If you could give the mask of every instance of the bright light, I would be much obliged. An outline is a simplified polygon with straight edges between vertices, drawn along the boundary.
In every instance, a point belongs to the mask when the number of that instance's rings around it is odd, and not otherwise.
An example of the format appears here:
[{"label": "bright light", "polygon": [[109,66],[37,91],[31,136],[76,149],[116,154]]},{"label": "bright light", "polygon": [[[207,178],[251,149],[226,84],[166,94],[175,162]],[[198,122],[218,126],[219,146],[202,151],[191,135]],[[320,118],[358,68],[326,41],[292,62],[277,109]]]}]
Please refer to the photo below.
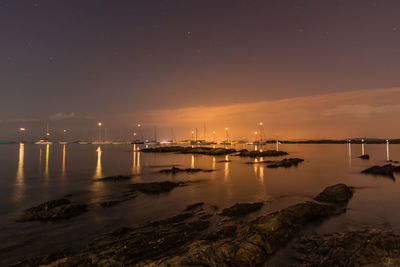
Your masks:
[{"label": "bright light", "polygon": [[263,123],[261,122],[258,124],[261,126],[263,126]]},{"label": "bright light", "polygon": [[141,124],[139,123],[136,125],[139,127],[141,127]]},{"label": "bright light", "polygon": [[254,133],[256,136],[258,134],[256,130]]},{"label": "bright light", "polygon": [[190,132],[193,134],[194,134],[194,131]]},{"label": "bright light", "polygon": [[136,136],[136,132],[134,132],[133,135]]},{"label": "bright light", "polygon": [[213,131],[213,135],[214,134],[217,132]]},{"label": "bright light", "polygon": [[99,121],[98,126],[102,126],[102,122],[100,122]]},{"label": "bright light", "polygon": [[228,128],[225,128],[226,131],[228,131]]},{"label": "bright light", "polygon": [[20,128],[20,131],[25,131],[27,129],[23,128]]},{"label": "bright light", "polygon": [[66,133],[68,131],[64,129],[63,132]]},{"label": "bright light", "polygon": [[46,133],[47,136],[50,136],[50,133]]}]

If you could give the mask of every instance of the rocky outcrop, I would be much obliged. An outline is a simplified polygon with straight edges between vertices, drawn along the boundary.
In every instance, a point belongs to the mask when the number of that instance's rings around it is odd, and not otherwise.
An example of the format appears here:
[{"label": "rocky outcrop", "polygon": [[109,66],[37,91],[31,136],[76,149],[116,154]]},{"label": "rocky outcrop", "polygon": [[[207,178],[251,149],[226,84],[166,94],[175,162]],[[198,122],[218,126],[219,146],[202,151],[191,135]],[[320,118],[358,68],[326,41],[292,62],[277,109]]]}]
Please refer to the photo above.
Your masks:
[{"label": "rocky outcrop", "polygon": [[252,212],[254,212],[260,209],[263,205],[263,203],[261,202],[257,202],[255,203],[238,203],[234,205],[231,207],[223,209],[222,213],[220,214],[223,216],[234,217],[238,217],[246,215]]},{"label": "rocky outcrop", "polygon": [[166,146],[168,147],[164,147],[146,148],[142,149],[141,152],[164,153],[169,153],[173,152],[173,153],[194,154],[215,155],[225,155],[234,153],[237,151],[234,149],[219,148],[201,147],[194,147],[170,146]]},{"label": "rocky outcrop", "polygon": [[369,154],[365,154],[358,157],[361,159],[367,160],[371,158],[370,157]]},{"label": "rocky outcrop", "polygon": [[173,167],[169,169],[163,169],[159,171],[160,173],[173,174],[184,172],[189,173],[206,172],[211,172],[216,170],[208,169],[190,168],[183,169],[174,167]]},{"label": "rocky outcrop", "polygon": [[295,243],[293,257],[294,262],[290,266],[383,266],[400,266],[400,236],[390,229],[364,228],[356,231],[351,231],[335,233],[326,235],[308,234],[302,237]]},{"label": "rocky outcrop", "polygon": [[[96,240],[85,248],[53,254],[49,256],[25,261],[18,266],[36,266],[40,265],[49,266],[85,266],[89,265],[102,266],[260,266],[272,255],[288,242],[301,228],[310,223],[343,213],[347,209],[342,205],[336,205],[331,203],[346,203],[352,196],[342,193],[348,191],[342,185],[338,185],[324,193],[329,195],[329,204],[307,202],[294,205],[247,222],[236,220],[222,221],[222,226],[212,232],[206,232],[210,225],[210,221],[199,219],[197,214],[188,212],[166,219],[154,222],[136,228],[124,227],[116,230]],[[336,200],[333,195],[336,191],[338,195]]]},{"label": "rocky outcrop", "polygon": [[46,221],[59,221],[66,220],[79,215],[87,211],[87,206],[84,204],[74,203],[67,199],[60,199],[56,200],[52,200],[26,210],[24,215],[20,219],[16,220],[19,222],[34,221],[48,222]]},{"label": "rocky outcrop", "polygon": [[361,173],[368,174],[380,175],[389,177],[394,178],[394,173],[399,172],[400,172],[400,166],[396,166],[391,164],[385,164],[387,165],[380,166],[376,165],[365,170],[361,171]]},{"label": "rocky outcrop", "polygon": [[335,185],[329,186],[323,190],[324,191],[317,195],[314,199],[320,202],[332,203],[345,204],[350,200],[353,195],[354,188],[350,187],[349,187],[344,184],[337,184]]},{"label": "rocky outcrop", "polygon": [[257,150],[253,151],[241,150],[242,151],[238,153],[237,156],[244,157],[250,157],[254,158],[259,157],[271,157],[288,155],[288,153],[283,151],[270,150],[264,151]]},{"label": "rocky outcrop", "polygon": [[298,166],[298,164],[304,161],[304,159],[296,158],[286,158],[280,161],[274,161],[270,162],[267,166],[269,168],[277,168],[281,167],[288,168],[294,166]]}]

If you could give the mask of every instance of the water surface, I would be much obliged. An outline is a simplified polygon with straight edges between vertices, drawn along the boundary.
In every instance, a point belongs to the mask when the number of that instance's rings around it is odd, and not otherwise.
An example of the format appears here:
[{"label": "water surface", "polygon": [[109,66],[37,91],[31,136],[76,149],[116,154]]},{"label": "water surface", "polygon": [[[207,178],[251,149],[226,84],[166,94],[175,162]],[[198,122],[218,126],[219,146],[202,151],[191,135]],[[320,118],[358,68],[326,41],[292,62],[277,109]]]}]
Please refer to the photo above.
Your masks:
[{"label": "water surface", "polygon": [[[289,152],[291,157],[300,157],[306,160],[297,167],[272,169],[266,168],[264,164],[243,164],[254,159],[229,156],[214,156],[201,155],[144,153],[135,151],[132,145],[106,145],[102,146],[70,144],[64,145],[55,144],[49,145],[16,144],[0,146],[0,264],[9,264],[15,262],[22,257],[32,257],[46,254],[59,249],[82,245],[97,235],[121,226],[144,223],[148,221],[172,216],[180,212],[189,204],[200,202],[224,208],[239,202],[265,201],[264,209],[248,217],[253,217],[303,201],[308,200],[327,186],[338,183],[344,183],[358,188],[348,207],[347,213],[339,217],[326,221],[319,227],[319,231],[332,231],[340,229],[346,225],[369,224],[389,224],[400,230],[400,216],[397,211],[400,200],[400,187],[395,179],[360,174],[361,170],[376,164],[385,164],[388,156],[392,160],[400,159],[400,145],[390,145],[389,156],[386,145],[365,145],[364,152],[371,155],[370,161],[357,158],[362,152],[362,145],[332,144],[282,144],[279,149]],[[184,181],[189,180],[205,180],[185,187],[178,188],[168,193],[154,196],[140,194],[134,199],[109,208],[93,207],[89,212],[63,223],[15,222],[25,209],[49,200],[63,197],[72,193],[71,200],[89,203],[95,203],[115,192],[120,192],[126,188],[127,183],[138,182],[165,181],[166,180]],[[216,169],[216,172],[207,173],[168,175],[157,173],[161,168],[168,168],[173,165],[184,168]],[[130,181],[114,183],[95,182],[98,178],[120,174],[135,174]],[[261,149],[275,149],[275,145],[266,145]],[[220,163],[227,158],[233,162]],[[245,147],[238,144],[237,149]],[[268,160],[272,158],[264,158],[258,160]]]}]

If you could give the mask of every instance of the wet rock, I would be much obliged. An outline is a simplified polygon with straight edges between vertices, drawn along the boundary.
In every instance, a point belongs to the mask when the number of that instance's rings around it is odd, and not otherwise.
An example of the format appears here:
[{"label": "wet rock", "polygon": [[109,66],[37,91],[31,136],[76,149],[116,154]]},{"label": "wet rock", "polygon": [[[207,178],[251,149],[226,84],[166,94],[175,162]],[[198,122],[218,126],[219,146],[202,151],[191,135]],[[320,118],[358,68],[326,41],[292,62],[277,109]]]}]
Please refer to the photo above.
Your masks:
[{"label": "wet rock", "polygon": [[132,175],[115,175],[117,176],[112,176],[96,179],[93,181],[100,182],[115,182],[119,181],[128,180],[132,178]]},{"label": "wet rock", "polygon": [[354,188],[350,187],[349,187],[344,184],[337,184],[328,187],[324,189],[325,190],[318,195],[314,198],[314,199],[321,202],[334,203],[346,203],[350,200],[353,195]]},{"label": "wet rock", "polygon": [[187,206],[185,210],[185,211],[189,211],[194,210],[204,205],[204,202],[198,202],[200,203],[195,203]]},{"label": "wet rock", "polygon": [[213,216],[212,214],[204,214],[206,215],[202,215],[200,218],[201,220],[205,220]]},{"label": "wet rock", "polygon": [[266,166],[269,168],[276,168],[281,167],[288,168],[292,166],[298,166],[299,163],[304,161],[304,159],[296,158],[286,158],[280,161],[277,161],[271,162]]},{"label": "wet rock", "polygon": [[361,173],[370,174],[387,176],[393,178],[394,178],[394,173],[396,172],[400,172],[400,166],[395,166],[391,164],[385,164],[387,165],[380,166],[376,165],[365,170],[361,171]]},{"label": "wet rock", "polygon": [[359,156],[360,159],[366,159],[364,160],[370,159],[370,158],[369,154],[367,154]]},{"label": "wet rock", "polygon": [[160,173],[173,174],[184,172],[189,173],[206,172],[210,172],[215,171],[211,169],[205,170],[206,169],[192,168],[183,169],[179,168],[173,167],[170,169],[164,169],[159,171]]},{"label": "wet rock", "polygon": [[87,211],[87,206],[84,204],[74,203],[67,199],[59,199],[57,200],[52,200],[26,210],[24,215],[16,221],[20,222],[33,221],[40,221],[44,222],[51,221],[59,221],[66,220],[79,215]]},{"label": "wet rock", "polygon": [[391,229],[364,228],[359,230],[335,233],[327,235],[308,234],[301,237],[293,246],[293,262],[290,266],[383,266],[400,266],[400,236]]},{"label": "wet rock", "polygon": [[255,203],[238,203],[234,205],[231,207],[223,209],[222,213],[220,214],[223,216],[234,217],[238,217],[246,215],[252,212],[254,212],[260,209],[263,205],[263,203],[261,202],[257,202]]},{"label": "wet rock", "polygon": [[160,182],[142,183],[138,183],[132,184],[130,185],[132,189],[147,194],[157,194],[170,192],[172,190],[177,187],[183,186],[186,184],[183,182],[179,182],[163,181],[165,182]]},{"label": "wet rock", "polygon": [[259,157],[271,157],[288,155],[288,153],[283,151],[279,151],[273,150],[261,151],[257,150],[255,151],[242,151],[237,154],[237,156],[244,157],[250,157],[254,158]]},{"label": "wet rock", "polygon": [[210,233],[206,235],[205,239],[208,240],[215,240],[223,238],[231,237],[235,236],[237,227],[236,225],[230,225],[224,227],[220,230],[219,231]]},{"label": "wet rock", "polygon": [[231,160],[221,160],[216,162],[223,163],[228,163],[233,161]]}]

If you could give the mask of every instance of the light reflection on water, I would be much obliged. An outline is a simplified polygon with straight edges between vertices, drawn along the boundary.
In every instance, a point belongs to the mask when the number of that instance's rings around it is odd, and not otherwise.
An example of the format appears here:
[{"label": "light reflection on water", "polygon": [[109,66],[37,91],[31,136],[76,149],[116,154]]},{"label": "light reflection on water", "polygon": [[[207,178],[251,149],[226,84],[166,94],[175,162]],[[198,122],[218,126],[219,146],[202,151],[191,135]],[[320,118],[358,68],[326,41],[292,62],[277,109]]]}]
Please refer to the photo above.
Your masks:
[{"label": "light reflection on water", "polygon": [[[0,259],[14,259],[20,255],[33,255],[37,252],[44,253],[66,245],[78,243],[83,239],[103,231],[125,225],[140,223],[150,220],[174,215],[182,211],[186,205],[201,201],[223,208],[239,202],[250,202],[268,200],[274,200],[264,207],[262,212],[272,211],[298,202],[307,200],[327,186],[341,182],[364,189],[357,189],[345,217],[354,220],[373,222],[387,221],[400,228],[400,217],[397,212],[400,201],[400,187],[397,182],[386,178],[359,174],[361,170],[376,164],[382,165],[390,158],[396,160],[400,159],[400,145],[387,144],[373,145],[368,143],[368,153],[372,156],[370,160],[357,159],[365,150],[365,146],[346,144],[337,145],[303,144],[281,144],[279,149],[290,153],[289,157],[300,157],[306,160],[297,167],[270,169],[264,163],[244,164],[249,161],[277,160],[282,158],[265,158],[254,159],[231,156],[219,156],[145,153],[138,151],[136,146],[126,146],[106,145],[102,146],[70,144],[66,145],[40,145],[21,144],[17,145],[1,145],[0,150],[0,168],[4,173],[0,182],[0,237],[17,242],[16,248],[10,249],[6,242],[0,245]],[[13,221],[24,209],[48,200],[62,197],[70,193],[80,193],[71,197],[72,200],[90,203],[94,198],[98,199],[108,195],[115,190],[124,190],[126,182],[108,184],[92,181],[103,176],[135,174],[131,182],[143,182],[173,180],[177,181],[198,179],[207,181],[193,184],[158,196],[149,196],[138,194],[137,198],[108,209],[97,208],[72,220],[67,230],[63,224],[17,224]],[[193,174],[162,175],[157,172],[162,168],[173,165],[189,168],[217,169],[213,172]],[[274,149],[276,144],[256,147],[265,150]],[[253,151],[254,146],[236,145],[236,149],[246,148]],[[21,236],[21,230],[26,234]]]}]

